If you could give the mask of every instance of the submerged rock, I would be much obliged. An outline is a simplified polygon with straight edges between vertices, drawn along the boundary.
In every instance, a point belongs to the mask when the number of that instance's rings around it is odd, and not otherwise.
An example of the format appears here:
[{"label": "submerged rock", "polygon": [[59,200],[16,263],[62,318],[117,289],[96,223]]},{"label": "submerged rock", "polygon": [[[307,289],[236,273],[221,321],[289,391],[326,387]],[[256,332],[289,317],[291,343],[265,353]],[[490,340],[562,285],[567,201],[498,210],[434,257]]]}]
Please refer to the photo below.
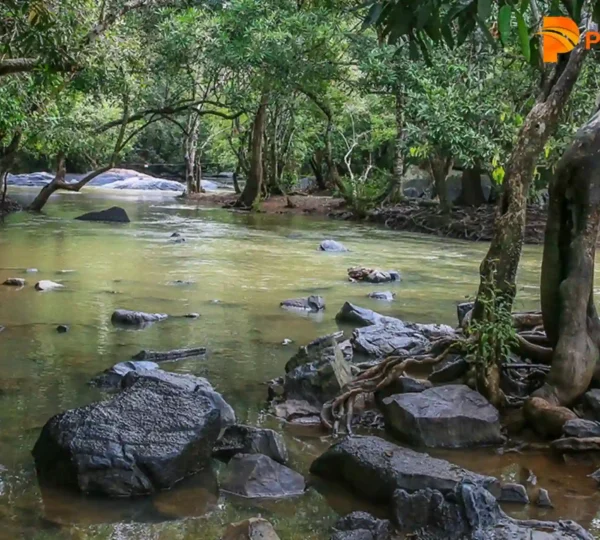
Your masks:
[{"label": "submerged rock", "polygon": [[264,455],[258,454],[239,454],[232,458],[227,468],[226,476],[221,485],[222,490],[241,496],[251,498],[281,498],[295,496],[303,494],[306,487],[304,477],[298,473]]},{"label": "submerged rock", "polygon": [[87,221],[102,222],[125,223],[129,223],[130,220],[125,210],[119,207],[112,207],[105,210],[87,213],[75,218],[76,220]]},{"label": "submerged rock", "polygon": [[196,356],[203,356],[206,352],[206,348],[202,347],[195,347],[197,348],[176,349],[162,352],[160,351],[142,350],[131,358],[134,360],[141,360],[155,362],[161,362],[181,359],[184,358]]},{"label": "submerged rock", "polygon": [[65,325],[58,325],[56,329],[58,333],[67,333],[69,330],[69,326]]},{"label": "submerged rock", "polygon": [[367,326],[376,325],[385,322],[395,322],[402,323],[399,319],[383,316],[369,309],[358,306],[346,301],[336,316],[336,322],[352,324],[358,326]]},{"label": "submerged rock", "polygon": [[86,494],[100,494],[115,497],[129,497],[148,494],[173,487],[177,482],[207,466],[221,428],[221,414],[213,400],[201,393],[187,391],[162,381],[142,379],[127,390],[108,400],[58,414],[47,422],[33,450],[38,476],[43,483],[75,488]]},{"label": "submerged rock", "polygon": [[252,518],[241,522],[230,524],[225,531],[224,535],[221,540],[280,540],[273,527],[270,522],[262,518]]},{"label": "submerged rock", "polygon": [[536,502],[536,506],[543,508],[554,508],[547,490],[542,488],[540,488],[537,495]]},{"label": "submerged rock", "polygon": [[6,286],[21,287],[25,286],[26,282],[26,280],[21,278],[7,278],[2,284]]},{"label": "submerged rock", "polygon": [[301,298],[291,299],[285,300],[280,303],[280,306],[287,309],[292,309],[306,311],[316,312],[321,311],[325,309],[325,302],[324,298],[320,296],[315,296],[313,295],[306,298]]},{"label": "submerged rock", "polygon": [[592,437],[600,437],[600,422],[593,421],[582,419],[573,419],[567,421],[563,426],[563,433],[565,437],[585,438]]},{"label": "submerged rock", "polygon": [[393,301],[396,295],[396,294],[389,291],[383,291],[381,292],[372,292],[368,294],[368,297],[377,300],[387,301],[389,302]]},{"label": "submerged rock", "polygon": [[60,289],[64,288],[64,285],[48,280],[41,280],[35,284],[35,289],[38,291],[47,291]]},{"label": "submerged rock", "polygon": [[501,502],[522,504],[525,505],[530,503],[526,488],[523,485],[514,483],[507,483],[502,485],[500,494],[497,500]]},{"label": "submerged rock", "polygon": [[463,385],[450,385],[429,389],[419,393],[400,394],[391,396],[383,400],[382,405],[386,427],[401,439],[419,446],[447,448],[461,448],[499,444],[503,442],[498,411],[480,394]]},{"label": "submerged rock", "polygon": [[371,268],[359,267],[353,267],[348,269],[348,274],[350,281],[359,281],[371,283],[384,283],[388,282],[401,281],[401,277],[400,273],[394,270],[386,271]]},{"label": "submerged rock", "polygon": [[347,438],[333,445],[311,465],[311,473],[325,478],[343,483],[371,501],[385,503],[391,501],[394,491],[401,489],[411,492],[428,488],[435,489],[445,493],[452,491],[461,482],[466,480],[498,492],[498,483],[495,478],[477,474],[440,459],[399,446],[375,436],[357,437]]},{"label": "submerged rock", "polygon": [[280,463],[285,464],[288,459],[288,455],[284,440],[278,433],[270,429],[266,429],[236,424],[227,428],[213,450],[213,456],[219,459],[228,460],[234,456],[240,454],[262,454]]},{"label": "submerged rock", "polygon": [[334,252],[348,252],[349,250],[341,243],[334,240],[323,240],[319,246],[319,251]]},{"label": "submerged rock", "polygon": [[111,318],[111,322],[114,324],[128,325],[133,326],[140,326],[145,324],[164,320],[168,318],[167,314],[154,313],[154,314],[136,311],[132,311],[124,309],[119,309],[114,311]]},{"label": "submerged rock", "polygon": [[333,534],[330,540],[392,540],[393,527],[389,520],[378,519],[366,512],[357,511],[350,514],[338,520],[335,525]]},{"label": "submerged rock", "polygon": [[156,362],[142,361],[126,361],[114,365],[92,379],[89,384],[104,389],[117,389],[121,387],[121,383],[124,376],[131,371],[138,371],[143,370],[148,371],[160,368]]}]

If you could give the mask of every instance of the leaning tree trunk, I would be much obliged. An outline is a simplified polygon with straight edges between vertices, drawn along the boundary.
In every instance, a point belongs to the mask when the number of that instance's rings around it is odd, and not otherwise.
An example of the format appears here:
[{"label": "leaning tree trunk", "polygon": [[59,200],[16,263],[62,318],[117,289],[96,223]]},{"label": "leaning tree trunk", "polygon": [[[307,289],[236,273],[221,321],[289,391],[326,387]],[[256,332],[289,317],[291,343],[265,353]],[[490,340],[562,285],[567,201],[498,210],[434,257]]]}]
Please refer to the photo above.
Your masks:
[{"label": "leaning tree trunk", "polygon": [[464,169],[461,178],[461,194],[456,202],[458,205],[476,207],[483,205],[487,202],[483,190],[481,180],[481,170],[479,166],[476,165],[472,167]]},{"label": "leaning tree trunk", "polygon": [[594,302],[594,273],[595,253],[600,221],[600,110],[576,135],[573,142],[559,162],[556,174],[550,184],[549,193],[550,198],[545,237],[541,281],[541,300],[544,325],[548,339],[554,350],[550,371],[543,386],[533,394],[526,407],[526,413],[534,428],[542,434],[554,437],[561,436],[564,421],[577,417],[566,407],[573,404],[588,388],[600,359],[600,324]]},{"label": "leaning tree trunk", "polygon": [[439,155],[435,155],[429,158],[430,169],[434,182],[436,192],[439,199],[441,211],[445,214],[449,214],[452,205],[448,195],[446,180],[449,173],[452,167],[453,160],[449,157],[444,157]]},{"label": "leaning tree trunk", "polygon": [[267,113],[268,98],[268,94],[265,90],[262,95],[260,104],[255,116],[252,133],[250,166],[248,175],[244,189],[238,201],[237,205],[249,208],[253,207],[260,199],[263,181],[263,138]]},{"label": "leaning tree trunk", "polygon": [[191,112],[187,124],[187,131],[184,144],[185,150],[184,160],[186,172],[185,171],[187,194],[194,193],[198,191],[196,184],[196,169],[197,161],[196,163],[197,146],[199,131],[199,125],[198,118],[195,112]]},{"label": "leaning tree trunk", "polygon": [[0,213],[6,202],[6,198],[8,186],[8,174],[14,162],[22,137],[22,131],[19,129],[13,136],[7,146],[0,149],[0,186],[2,189],[0,204]]}]

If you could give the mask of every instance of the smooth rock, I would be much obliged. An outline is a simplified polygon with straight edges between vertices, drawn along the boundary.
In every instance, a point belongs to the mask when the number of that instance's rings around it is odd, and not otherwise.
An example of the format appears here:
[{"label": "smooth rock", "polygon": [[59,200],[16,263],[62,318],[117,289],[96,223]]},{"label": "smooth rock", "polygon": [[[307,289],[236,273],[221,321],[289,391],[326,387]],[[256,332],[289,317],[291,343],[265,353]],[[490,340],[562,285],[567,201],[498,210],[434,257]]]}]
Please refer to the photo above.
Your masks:
[{"label": "smooth rock", "polygon": [[155,362],[162,362],[197,356],[201,356],[206,354],[206,347],[195,347],[197,348],[176,349],[168,351],[160,351],[142,350],[131,358],[134,360],[139,360]]},{"label": "smooth rock", "polygon": [[34,268],[29,268],[24,271],[27,273],[38,273],[38,269]]},{"label": "smooth rock", "polygon": [[225,531],[224,535],[221,540],[280,540],[273,527],[270,522],[262,518],[252,518],[241,522],[230,524]]},{"label": "smooth rock", "polygon": [[38,291],[47,291],[61,289],[65,287],[61,284],[47,280],[41,280],[35,284],[35,289]]},{"label": "smooth rock", "polygon": [[334,252],[348,252],[349,250],[341,243],[334,240],[323,240],[319,246],[319,251]]},{"label": "smooth rock", "polygon": [[469,368],[469,364],[464,357],[457,355],[450,355],[440,363],[428,377],[429,381],[435,384],[439,384],[453,382],[465,375]]},{"label": "smooth rock", "polygon": [[201,393],[186,391],[161,381],[144,379],[109,400],[70,410],[55,416],[45,425],[33,451],[38,477],[42,483],[76,488],[83,493],[107,495],[113,497],[129,497],[143,495],[170,488],[182,479],[198,471],[209,464],[213,447],[220,433],[221,415],[213,401]]},{"label": "smooth rock", "polygon": [[514,483],[506,483],[501,486],[501,492],[497,500],[500,502],[511,503],[516,503],[525,505],[530,503],[526,488],[523,485]]},{"label": "smooth rock", "polygon": [[372,292],[368,294],[368,297],[372,299],[390,302],[394,300],[396,294],[389,291],[383,291],[381,292]]},{"label": "smooth rock", "polygon": [[376,325],[386,321],[402,323],[399,319],[383,316],[369,309],[363,308],[346,301],[336,316],[336,321],[340,323],[345,323],[357,326],[365,326]]},{"label": "smooth rock", "polygon": [[334,533],[330,540],[353,540],[357,539],[374,540],[392,540],[393,527],[389,520],[378,519],[366,512],[358,511],[350,514],[338,520],[334,527]]},{"label": "smooth rock", "polygon": [[306,298],[300,298],[284,300],[280,304],[281,307],[288,309],[300,310],[305,311],[316,312],[321,311],[325,309],[325,302],[324,298],[320,296],[315,296],[313,295]]},{"label": "smooth rock", "polygon": [[56,329],[58,333],[65,333],[69,331],[69,326],[65,325],[58,325]]},{"label": "smooth rock", "polygon": [[26,282],[26,280],[21,278],[9,278],[4,281],[3,285],[8,286],[17,287],[21,287],[25,286]]},{"label": "smooth rock", "polygon": [[89,384],[104,389],[117,389],[121,387],[121,383],[124,376],[131,371],[150,370],[159,369],[159,365],[155,362],[143,361],[126,361],[114,365],[92,379]]},{"label": "smooth rock", "polygon": [[474,302],[465,302],[457,305],[457,311],[458,327],[462,327],[464,320],[467,315],[474,307]]},{"label": "smooth rock", "polygon": [[584,408],[588,414],[589,419],[600,421],[600,388],[595,388],[597,389],[592,389],[585,393],[582,400]]},{"label": "smooth rock", "polygon": [[280,463],[285,464],[288,459],[288,454],[283,437],[273,430],[253,427],[249,426],[236,424],[227,428],[222,436],[213,449],[213,456],[219,459],[228,460],[234,456],[240,454],[263,454]]},{"label": "smooth rock", "polygon": [[536,502],[536,506],[543,508],[552,508],[554,507],[552,503],[549,495],[547,489],[540,488],[537,495]]},{"label": "smooth rock", "polygon": [[592,437],[600,437],[600,422],[593,421],[582,419],[573,419],[567,421],[563,426],[563,433],[565,437],[585,438]]},{"label": "smooth rock", "polygon": [[549,444],[552,448],[560,452],[567,453],[590,452],[595,452],[600,451],[600,437],[577,438],[573,437],[567,437],[554,440]]},{"label": "smooth rock", "polygon": [[419,446],[446,448],[463,448],[499,444],[503,442],[498,411],[480,394],[463,385],[450,385],[431,388],[419,393],[397,394],[384,399],[382,405],[386,428],[403,440]]},{"label": "smooth rock", "polygon": [[401,489],[411,492],[427,488],[436,489],[444,493],[452,491],[462,480],[467,480],[498,492],[498,482],[495,478],[477,474],[440,459],[396,445],[378,437],[370,436],[364,437],[356,436],[347,438],[333,445],[310,465],[312,474],[343,483],[371,501],[385,503],[391,501],[394,491]]},{"label": "smooth rock", "polygon": [[321,409],[311,404],[304,400],[298,400],[290,399],[283,402],[275,404],[273,407],[273,411],[276,416],[291,423],[306,418],[312,418],[318,423],[320,423],[320,417]]},{"label": "smooth rock", "polygon": [[305,481],[302,475],[264,455],[258,454],[238,454],[231,459],[227,468],[226,475],[221,484],[222,490],[241,496],[251,498],[281,498],[300,495],[304,493],[305,487]]},{"label": "smooth rock", "polygon": [[112,207],[105,210],[87,213],[75,218],[76,220],[87,221],[102,222],[125,223],[129,223],[130,220],[125,210],[119,207]]},{"label": "smooth rock", "polygon": [[119,309],[114,311],[111,318],[111,322],[115,324],[135,326],[141,326],[150,323],[164,320],[168,318],[167,314],[154,313],[154,314],[128,310],[124,309]]}]

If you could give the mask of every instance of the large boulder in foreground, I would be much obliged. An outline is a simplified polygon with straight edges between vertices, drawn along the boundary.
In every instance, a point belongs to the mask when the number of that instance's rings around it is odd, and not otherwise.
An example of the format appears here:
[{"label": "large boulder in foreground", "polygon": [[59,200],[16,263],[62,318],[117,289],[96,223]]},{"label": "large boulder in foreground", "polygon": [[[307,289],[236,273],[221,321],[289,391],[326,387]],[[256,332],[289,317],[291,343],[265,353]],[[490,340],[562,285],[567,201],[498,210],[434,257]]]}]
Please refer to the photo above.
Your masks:
[{"label": "large boulder in foreground", "polygon": [[244,425],[233,425],[227,428],[213,450],[213,456],[220,459],[229,460],[234,456],[240,454],[263,454],[280,463],[285,464],[288,459],[288,453],[282,436],[273,430],[253,427]]},{"label": "large boulder in foreground", "polygon": [[304,477],[298,473],[264,455],[258,454],[240,454],[233,457],[228,465],[225,478],[221,484],[222,490],[247,498],[281,498],[295,496],[303,494],[306,487]]},{"label": "large boulder in foreground", "polygon": [[130,220],[125,210],[122,208],[114,206],[106,210],[92,212],[84,214],[75,218],[76,220],[87,221],[121,223],[129,223]]},{"label": "large boulder in foreground", "polygon": [[130,326],[142,326],[150,323],[164,320],[168,318],[168,314],[152,313],[148,313],[137,311],[132,311],[124,309],[119,309],[114,311],[111,317],[111,322],[114,324]]},{"label": "large boulder in foreground", "polygon": [[221,540],[280,540],[273,527],[270,522],[262,518],[252,518],[241,522],[230,524],[225,531],[224,535]]},{"label": "large boulder in foreground", "polygon": [[202,393],[187,391],[159,380],[143,379],[136,382],[132,387],[109,400],[66,411],[55,416],[46,423],[33,450],[33,454],[39,479],[44,483],[75,488],[86,494],[99,494],[114,497],[129,497],[143,495],[170,488],[183,478],[193,474],[208,465],[221,428],[221,413],[214,400]]},{"label": "large boulder in foreground", "polygon": [[311,473],[330,480],[341,482],[373,502],[388,503],[397,489],[402,489],[410,492],[428,488],[435,489],[445,493],[452,491],[459,483],[466,480],[499,493],[499,484],[495,478],[481,475],[461,468],[446,461],[396,445],[378,437],[349,437],[333,445],[311,464]]},{"label": "large boulder in foreground", "polygon": [[419,446],[447,448],[461,448],[499,444],[503,442],[498,411],[480,394],[464,385],[449,385],[431,388],[419,393],[396,394],[384,399],[382,403],[386,428],[404,441]]}]

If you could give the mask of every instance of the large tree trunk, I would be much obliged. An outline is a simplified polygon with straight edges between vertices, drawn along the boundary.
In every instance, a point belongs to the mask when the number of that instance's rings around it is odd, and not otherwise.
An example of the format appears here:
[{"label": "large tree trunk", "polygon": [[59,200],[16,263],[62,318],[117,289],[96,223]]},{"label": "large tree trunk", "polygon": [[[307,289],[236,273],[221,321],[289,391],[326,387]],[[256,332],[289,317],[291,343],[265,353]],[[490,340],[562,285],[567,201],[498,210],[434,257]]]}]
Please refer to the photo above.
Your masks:
[{"label": "large tree trunk", "polygon": [[195,112],[190,112],[187,124],[187,131],[184,144],[185,150],[184,158],[186,171],[186,188],[188,194],[198,192],[196,170],[197,161],[196,160],[198,136],[199,134],[199,118]]},{"label": "large tree trunk", "polygon": [[565,421],[577,416],[565,406],[571,406],[588,388],[600,359],[600,324],[594,302],[594,273],[595,253],[600,221],[600,111],[577,133],[573,142],[561,159],[549,189],[550,198],[545,237],[541,281],[541,300],[544,325],[548,339],[554,350],[551,367],[544,386],[534,393],[525,409],[533,427],[542,434],[554,437],[560,436]]},{"label": "large tree trunk", "polygon": [[452,204],[448,196],[448,192],[446,182],[447,177],[452,167],[453,161],[451,157],[445,157],[436,154],[429,158],[429,163],[432,176],[442,212],[446,214],[450,212]]},{"label": "large tree trunk", "polygon": [[327,189],[326,183],[323,174],[323,155],[321,150],[316,150],[310,160],[310,165],[314,173],[317,186],[320,191],[323,191]]},{"label": "large tree trunk", "polygon": [[483,191],[481,180],[481,171],[480,167],[476,165],[476,166],[464,169],[461,178],[461,193],[456,203],[458,205],[476,207],[483,205],[487,202]]},{"label": "large tree trunk", "polygon": [[542,93],[525,119],[514,148],[508,161],[503,186],[503,192],[498,204],[493,238],[487,254],[480,266],[481,280],[473,315],[474,319],[481,319],[484,311],[483,304],[494,298],[496,302],[501,302],[508,308],[512,307],[516,291],[515,281],[525,232],[526,208],[527,195],[538,158],[548,140],[555,131],[561,114],[580,73],[586,54],[586,50],[582,41],[572,52],[565,66],[557,65],[556,72],[557,78],[556,83]]},{"label": "large tree trunk", "polygon": [[19,128],[15,133],[7,146],[0,148],[0,187],[2,190],[0,204],[0,214],[1,212],[1,208],[5,205],[8,186],[8,174],[14,162],[22,137],[22,132]]},{"label": "large tree trunk", "polygon": [[265,90],[262,95],[260,104],[257,110],[254,121],[252,133],[250,166],[248,175],[244,189],[238,201],[237,205],[249,208],[253,207],[260,199],[263,181],[263,138],[267,113],[268,98],[268,94]]},{"label": "large tree trunk", "polygon": [[395,89],[395,115],[396,131],[394,143],[394,158],[392,175],[389,187],[385,195],[385,201],[393,203],[401,201],[404,197],[404,187],[403,183],[404,171],[404,140],[405,136],[404,123],[404,90],[402,85],[397,85]]}]

